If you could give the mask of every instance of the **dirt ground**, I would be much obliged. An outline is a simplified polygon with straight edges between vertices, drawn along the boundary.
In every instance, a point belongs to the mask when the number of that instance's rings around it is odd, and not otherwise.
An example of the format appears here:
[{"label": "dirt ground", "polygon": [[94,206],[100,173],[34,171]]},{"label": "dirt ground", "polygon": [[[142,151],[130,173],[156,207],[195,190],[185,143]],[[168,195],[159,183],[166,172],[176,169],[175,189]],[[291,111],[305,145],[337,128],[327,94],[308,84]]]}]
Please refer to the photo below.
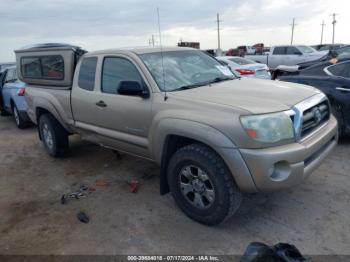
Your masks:
[{"label": "dirt ground", "polygon": [[[78,137],[71,137],[71,153],[63,159],[54,159],[47,155],[37,136],[35,127],[18,131],[10,117],[0,117],[0,254],[188,254],[242,254],[249,243],[253,241],[259,241],[271,244],[282,242],[294,243],[303,254],[350,254],[350,139],[343,140],[333,153],[322,165],[304,184],[286,191],[270,194],[252,194],[246,196],[238,213],[229,221],[217,227],[206,227],[191,220],[181,212],[170,195],[159,196],[159,186],[158,167],[144,160],[124,155],[119,161],[112,151],[86,142],[80,141]],[[83,199],[69,201],[65,206],[60,203],[61,194],[73,191],[83,184],[88,186],[100,179],[110,182],[107,187],[101,187]],[[137,193],[131,193],[127,180],[138,179],[142,183]],[[91,217],[88,224],[81,223],[75,216],[79,211],[83,211]]]}]

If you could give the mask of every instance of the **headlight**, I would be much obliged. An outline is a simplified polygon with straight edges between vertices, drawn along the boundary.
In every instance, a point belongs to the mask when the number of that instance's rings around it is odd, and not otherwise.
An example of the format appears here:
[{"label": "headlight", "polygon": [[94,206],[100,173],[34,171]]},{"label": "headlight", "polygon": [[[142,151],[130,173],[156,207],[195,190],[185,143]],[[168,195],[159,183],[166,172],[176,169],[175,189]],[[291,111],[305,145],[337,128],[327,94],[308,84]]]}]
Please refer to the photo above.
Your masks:
[{"label": "headlight", "polygon": [[291,119],[289,115],[283,111],[279,113],[274,113],[261,115],[241,116],[240,118],[242,125],[249,137],[260,142],[267,143],[275,143],[280,141],[294,138],[293,124]]}]

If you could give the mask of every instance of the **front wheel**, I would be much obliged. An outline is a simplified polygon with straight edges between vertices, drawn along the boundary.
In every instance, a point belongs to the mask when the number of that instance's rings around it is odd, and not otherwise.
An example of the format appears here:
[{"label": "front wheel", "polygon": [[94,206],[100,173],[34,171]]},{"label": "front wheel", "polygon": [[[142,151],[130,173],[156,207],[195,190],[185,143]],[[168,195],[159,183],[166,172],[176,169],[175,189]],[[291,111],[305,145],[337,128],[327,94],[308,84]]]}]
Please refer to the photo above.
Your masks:
[{"label": "front wheel", "polygon": [[167,172],[170,190],[178,206],[191,218],[203,224],[210,225],[216,225],[230,218],[238,209],[241,203],[242,195],[237,187],[231,174],[222,159],[211,149],[201,144],[191,144],[180,149],[173,155],[170,161]]},{"label": "front wheel", "polygon": [[62,126],[52,115],[48,114],[44,114],[40,116],[39,123],[39,128],[40,136],[42,140],[46,150],[50,155],[54,157],[58,157],[63,155],[67,152],[69,145],[68,134],[66,130]]}]

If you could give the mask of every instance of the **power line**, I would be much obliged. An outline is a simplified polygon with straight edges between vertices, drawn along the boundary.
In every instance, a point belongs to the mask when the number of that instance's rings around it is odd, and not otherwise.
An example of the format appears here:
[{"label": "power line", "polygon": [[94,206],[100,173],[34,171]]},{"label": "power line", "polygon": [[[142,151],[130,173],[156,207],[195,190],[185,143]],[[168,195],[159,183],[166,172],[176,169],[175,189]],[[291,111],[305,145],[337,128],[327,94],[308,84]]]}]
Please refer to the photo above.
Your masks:
[{"label": "power line", "polygon": [[291,42],[291,46],[293,44],[294,36],[294,32],[295,26],[298,24],[295,24],[295,18],[293,18],[293,20],[292,24],[290,24],[292,27]]},{"label": "power line", "polygon": [[321,28],[321,40],[320,44],[324,43],[323,42],[323,36],[325,23],[323,19],[321,26],[322,30]]}]

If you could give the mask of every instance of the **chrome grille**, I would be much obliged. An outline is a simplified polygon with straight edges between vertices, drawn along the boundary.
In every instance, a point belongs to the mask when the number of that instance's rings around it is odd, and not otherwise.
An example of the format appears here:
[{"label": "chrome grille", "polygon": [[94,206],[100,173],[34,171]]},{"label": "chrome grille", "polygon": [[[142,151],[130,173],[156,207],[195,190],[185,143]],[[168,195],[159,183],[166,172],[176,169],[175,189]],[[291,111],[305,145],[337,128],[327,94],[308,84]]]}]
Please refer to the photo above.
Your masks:
[{"label": "chrome grille", "polygon": [[301,138],[302,138],[310,133],[329,120],[330,114],[329,106],[328,101],[324,101],[308,109],[303,112],[301,130]]},{"label": "chrome grille", "polygon": [[329,120],[331,115],[329,102],[327,98],[323,93],[319,93],[293,106],[292,110],[288,111],[290,116],[293,124],[297,142],[298,141],[306,137],[317,129]]}]

